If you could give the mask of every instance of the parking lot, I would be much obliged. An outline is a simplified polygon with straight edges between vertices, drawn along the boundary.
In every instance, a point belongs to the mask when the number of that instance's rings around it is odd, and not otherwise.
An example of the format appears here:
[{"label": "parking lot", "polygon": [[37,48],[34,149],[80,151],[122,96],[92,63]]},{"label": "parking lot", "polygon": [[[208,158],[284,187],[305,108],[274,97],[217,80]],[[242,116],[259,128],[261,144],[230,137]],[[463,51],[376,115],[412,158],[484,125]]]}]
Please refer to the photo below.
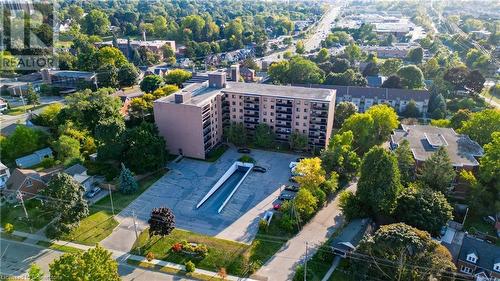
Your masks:
[{"label": "parking lot", "polygon": [[232,198],[219,215],[213,208],[204,208],[196,209],[196,205],[234,162],[242,155],[234,149],[229,149],[214,163],[184,158],[181,162],[169,164],[170,171],[134,201],[119,215],[124,218],[132,216],[132,211],[136,214],[141,228],[145,228],[152,208],[164,206],[171,208],[175,214],[177,227],[195,232],[248,243],[253,239],[257,230],[259,218],[267,211],[271,209],[280,192],[280,185],[289,183],[290,174],[289,163],[298,157],[295,155],[256,150],[252,150],[250,154],[256,161],[256,165],[262,166],[268,169],[266,173],[251,172],[244,180]]}]

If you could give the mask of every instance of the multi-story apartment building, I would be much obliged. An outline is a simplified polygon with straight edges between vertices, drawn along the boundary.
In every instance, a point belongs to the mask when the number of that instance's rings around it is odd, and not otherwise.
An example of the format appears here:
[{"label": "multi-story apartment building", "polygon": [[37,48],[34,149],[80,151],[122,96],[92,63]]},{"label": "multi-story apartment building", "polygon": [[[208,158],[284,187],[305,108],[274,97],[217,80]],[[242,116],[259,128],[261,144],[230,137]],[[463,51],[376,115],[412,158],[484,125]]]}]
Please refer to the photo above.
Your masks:
[{"label": "multi-story apartment building", "polygon": [[291,132],[297,132],[307,136],[310,147],[324,148],[331,134],[335,103],[335,91],[330,89],[323,89],[234,82],[226,82],[226,73],[217,72],[208,74],[208,82],[190,84],[183,89],[169,96],[158,99],[154,103],[154,116],[161,135],[166,138],[170,152],[196,158],[204,159],[207,153],[222,141],[224,127],[234,122],[243,124],[251,135],[259,123],[266,123],[276,134],[276,141],[288,142]]}]

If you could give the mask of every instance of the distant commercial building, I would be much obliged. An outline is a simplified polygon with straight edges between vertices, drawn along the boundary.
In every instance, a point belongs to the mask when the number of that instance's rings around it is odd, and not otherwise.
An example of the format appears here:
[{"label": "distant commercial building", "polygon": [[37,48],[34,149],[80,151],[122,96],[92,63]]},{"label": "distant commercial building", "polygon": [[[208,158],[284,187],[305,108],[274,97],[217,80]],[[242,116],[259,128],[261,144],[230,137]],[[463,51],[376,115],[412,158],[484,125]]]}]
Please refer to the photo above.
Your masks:
[{"label": "distant commercial building", "polygon": [[[162,46],[166,45],[170,46],[173,51],[176,52],[176,45],[175,41],[169,40],[154,40],[150,41],[140,40],[130,40],[121,38],[123,39],[117,39],[117,47],[129,60],[132,56],[132,51],[137,49],[143,47],[150,51],[159,56],[161,61],[163,58],[163,53]],[[105,42],[100,42],[94,43],[98,47],[109,46],[113,46],[113,41],[103,41]]]},{"label": "distant commercial building", "polygon": [[390,144],[391,149],[395,149],[404,140],[408,141],[414,158],[416,162],[417,166],[421,166],[431,155],[441,147],[445,148],[453,166],[458,170],[468,170],[475,171],[479,165],[478,158],[482,156],[484,152],[481,146],[476,142],[472,140],[466,135],[458,134],[451,128],[444,128],[427,125],[401,125],[402,129],[395,130],[391,136]]},{"label": "distant commercial building", "polygon": [[361,46],[361,49],[365,52],[370,53],[374,53],[376,54],[378,58],[392,58],[405,59],[407,56],[410,50],[415,47],[415,46],[408,44],[400,44],[402,45],[397,44],[399,45],[389,46]]},{"label": "distant commercial building", "polygon": [[335,102],[335,91],[330,89],[312,89],[301,87],[297,87],[235,82],[226,82],[226,72],[209,73],[207,82],[191,84],[171,95],[159,99],[154,102],[154,116],[161,135],[166,138],[170,152],[196,158],[204,159],[207,153],[221,142],[224,128],[233,122],[242,123],[249,132],[253,132],[258,124],[263,123],[268,124],[275,133],[277,141],[288,142],[291,132],[298,132],[307,136],[310,147],[324,148],[331,134]]},{"label": "distant commercial building", "polygon": [[41,76],[43,84],[47,84],[57,88],[61,89],[61,93],[70,93],[75,91],[79,89],[97,87],[97,74],[93,72],[61,70],[57,70],[41,69]]}]

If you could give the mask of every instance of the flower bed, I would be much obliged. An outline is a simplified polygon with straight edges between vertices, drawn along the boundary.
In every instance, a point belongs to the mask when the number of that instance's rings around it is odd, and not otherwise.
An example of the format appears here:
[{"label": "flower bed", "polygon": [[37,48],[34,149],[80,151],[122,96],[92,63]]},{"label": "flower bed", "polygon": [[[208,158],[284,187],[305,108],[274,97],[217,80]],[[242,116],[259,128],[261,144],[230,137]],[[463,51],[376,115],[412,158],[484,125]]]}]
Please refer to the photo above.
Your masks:
[{"label": "flower bed", "polygon": [[184,253],[184,254],[200,258],[203,258],[207,256],[208,250],[207,246],[203,244],[200,243],[188,242],[185,240],[180,241],[182,242],[178,242],[173,245],[172,246],[172,251],[178,253]]}]

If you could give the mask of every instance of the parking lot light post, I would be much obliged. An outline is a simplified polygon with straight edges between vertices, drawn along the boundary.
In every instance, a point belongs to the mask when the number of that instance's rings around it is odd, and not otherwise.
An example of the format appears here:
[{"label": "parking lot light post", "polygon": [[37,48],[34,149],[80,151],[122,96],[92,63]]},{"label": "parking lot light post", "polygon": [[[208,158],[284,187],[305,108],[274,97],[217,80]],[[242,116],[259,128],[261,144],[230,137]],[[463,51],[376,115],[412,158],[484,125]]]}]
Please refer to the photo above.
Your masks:
[{"label": "parking lot light post", "polygon": [[108,186],[108,188],[110,196],[111,206],[112,210],[112,214],[113,218],[115,216],[114,207],[112,195],[112,190],[110,186]]}]

